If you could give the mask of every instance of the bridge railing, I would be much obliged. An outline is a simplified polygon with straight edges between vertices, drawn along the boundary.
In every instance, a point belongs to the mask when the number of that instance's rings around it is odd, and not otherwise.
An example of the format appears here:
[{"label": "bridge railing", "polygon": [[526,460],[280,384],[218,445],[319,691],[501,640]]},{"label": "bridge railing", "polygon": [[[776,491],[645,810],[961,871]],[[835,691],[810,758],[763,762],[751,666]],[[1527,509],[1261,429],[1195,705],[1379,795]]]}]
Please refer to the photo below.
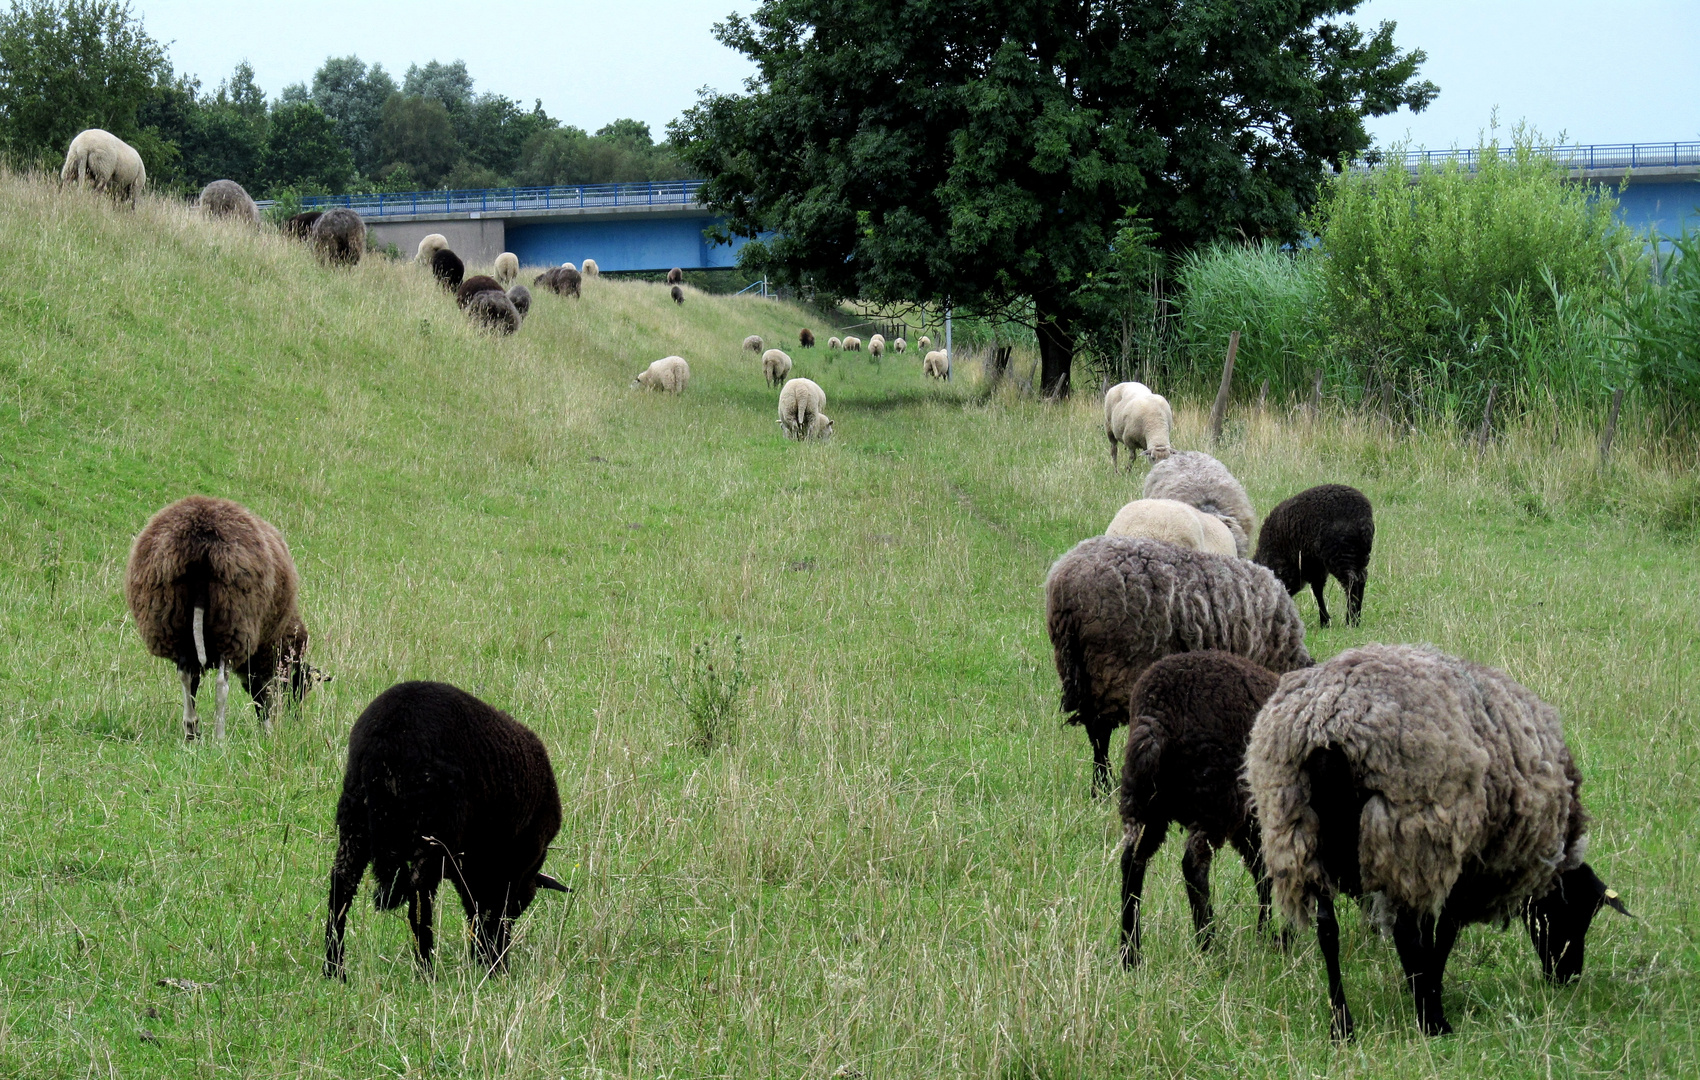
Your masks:
[{"label": "bridge railing", "polygon": [[[1538,153],[1555,159],[1567,169],[1587,171],[1612,171],[1667,167],[1700,167],[1700,141],[1674,141],[1654,143],[1626,143],[1546,146],[1538,148]],[[1474,148],[1447,150],[1411,150],[1395,155],[1384,154],[1363,164],[1372,167],[1399,165],[1414,171],[1424,165],[1440,165],[1457,161],[1466,171],[1475,171],[1480,165],[1484,151]],[[1496,152],[1501,159],[1511,159],[1518,152],[1516,147],[1499,147]]]},{"label": "bridge railing", "polygon": [[590,185],[578,185],[313,196],[302,198],[303,210],[320,210],[338,206],[352,208],[364,218],[434,214],[535,211],[633,206],[694,206],[703,180],[682,180]]}]

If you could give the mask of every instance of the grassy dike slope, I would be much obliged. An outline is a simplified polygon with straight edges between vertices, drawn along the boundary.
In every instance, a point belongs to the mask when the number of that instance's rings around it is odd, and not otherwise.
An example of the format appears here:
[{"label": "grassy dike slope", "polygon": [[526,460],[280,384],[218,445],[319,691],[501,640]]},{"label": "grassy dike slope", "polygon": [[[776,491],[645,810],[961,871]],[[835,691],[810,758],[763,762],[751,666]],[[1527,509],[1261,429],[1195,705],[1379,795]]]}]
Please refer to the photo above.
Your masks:
[{"label": "grassy dike slope", "polygon": [[[681,309],[660,286],[592,280],[579,303],[541,294],[516,338],[478,335],[417,268],[374,260],[349,273],[319,269],[300,246],[198,221],[161,203],[117,213],[94,198],[0,180],[0,940],[0,1076],[827,1076],[846,1066],[868,1076],[1691,1076],[1700,1071],[1695,980],[1699,585],[1692,480],[1628,459],[1614,478],[1593,477],[1589,437],[1511,440],[1479,462],[1443,435],[1391,439],[1348,421],[1237,420],[1220,452],[1262,510],[1312,482],[1355,482],[1376,502],[1379,528],[1364,627],[1310,633],[1320,659],[1362,641],[1428,641],[1505,668],[1563,709],[1596,819],[1592,859],[1641,919],[1601,916],[1580,985],[1548,989],[1522,931],[1467,930],[1453,959],[1447,1002],[1458,1036],[1418,1037],[1394,952],[1343,909],[1357,1044],[1329,1047],[1321,963],[1310,940],[1283,957],[1253,935],[1250,883],[1231,856],[1218,861],[1218,951],[1196,954],[1172,843],[1148,880],[1146,964],[1130,976],[1114,963],[1118,830],[1110,804],[1089,800],[1087,740],[1059,725],[1040,594],[1050,560],[1106,523],[1141,480],[1110,472],[1094,401],[1056,407],[925,383],[915,360],[792,354],[826,389],[838,436],[826,446],[785,442],[745,333],[788,346],[803,316],[784,304],[694,295]],[[542,896],[520,923],[511,973],[491,979],[463,956],[458,905],[442,896],[438,979],[413,975],[404,919],[372,913],[365,888],[350,921],[348,984],[320,978],[323,913],[346,731],[368,700],[403,678],[440,678],[469,688],[541,732],[560,776],[566,821],[548,866],[579,892]],[[122,603],[122,567],[131,538],[154,509],[193,491],[236,497],[282,528],[299,563],[315,661],[335,676],[265,738],[236,690],[228,741],[182,744],[173,669],[145,654]],[[738,741],[707,756],[689,749],[663,661],[744,634],[752,678]],[[694,372],[682,399],[630,390],[638,369],[677,351]],[[1181,403],[1180,445],[1199,446],[1199,403]]]}]

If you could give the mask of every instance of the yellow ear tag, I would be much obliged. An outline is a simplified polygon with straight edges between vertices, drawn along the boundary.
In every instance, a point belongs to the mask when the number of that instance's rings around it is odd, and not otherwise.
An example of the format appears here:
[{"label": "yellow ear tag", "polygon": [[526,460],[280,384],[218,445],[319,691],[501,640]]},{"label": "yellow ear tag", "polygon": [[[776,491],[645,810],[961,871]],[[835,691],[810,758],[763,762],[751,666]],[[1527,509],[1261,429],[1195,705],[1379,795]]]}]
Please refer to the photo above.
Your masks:
[{"label": "yellow ear tag", "polygon": [[1619,894],[1613,889],[1608,888],[1605,892],[1605,898],[1609,900],[1615,900],[1619,898]]}]

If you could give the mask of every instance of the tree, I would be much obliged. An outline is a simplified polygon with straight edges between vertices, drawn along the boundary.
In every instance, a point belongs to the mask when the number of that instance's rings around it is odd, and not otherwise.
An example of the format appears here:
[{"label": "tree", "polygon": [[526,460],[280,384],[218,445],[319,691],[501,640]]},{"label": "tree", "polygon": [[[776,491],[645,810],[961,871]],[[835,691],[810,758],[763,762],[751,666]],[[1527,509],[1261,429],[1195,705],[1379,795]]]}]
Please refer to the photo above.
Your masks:
[{"label": "tree", "polygon": [[339,193],[345,190],[354,173],[352,153],[341,143],[334,122],[312,103],[298,102],[291,104],[279,104],[273,111],[262,164],[263,181],[268,189],[292,188],[298,190]]},{"label": "tree", "polygon": [[356,169],[365,176],[374,173],[381,164],[379,139],[384,105],[397,91],[396,82],[378,63],[369,67],[355,55],[327,59],[314,75],[309,99],[336,124],[342,142],[353,154]]},{"label": "tree", "polygon": [[0,146],[15,163],[57,165],[73,137],[84,128],[102,127],[127,140],[138,135],[137,113],[150,97],[157,82],[172,77],[163,48],[147,34],[139,17],[133,16],[129,4],[112,0],[15,0],[10,11],[0,15]]},{"label": "tree", "polygon": [[438,99],[415,96],[395,95],[385,103],[380,131],[381,157],[386,167],[402,163],[428,187],[434,187],[446,176],[461,156],[452,121],[444,105]]},{"label": "tree", "polygon": [[1426,105],[1437,90],[1414,76],[1425,54],[1395,49],[1391,22],[1367,35],[1343,18],[1358,0],[1239,0],[1235,3],[1181,4],[1173,0],[766,0],[750,19],[735,15],[715,27],[720,40],[757,63],[749,94],[708,94],[670,129],[679,155],[709,181],[700,196],[740,235],[755,237],[740,253],[742,267],[827,293],[882,302],[936,302],[991,314],[1031,300],[1046,394],[1065,395],[1076,339],[1088,325],[1095,286],[1129,206],[1151,223],[1159,250],[1172,252],[1232,234],[1294,240],[1327,168],[1369,146],[1362,117]]},{"label": "tree", "polygon": [[555,128],[557,123],[544,112],[539,98],[532,111],[526,111],[515,101],[499,95],[479,94],[458,117],[457,135],[469,165],[479,168],[489,175],[510,176],[518,170],[526,141],[538,132]]},{"label": "tree", "polygon": [[405,75],[402,93],[408,96],[435,99],[451,114],[458,113],[470,104],[473,97],[473,81],[463,60],[458,60],[446,65],[434,60],[421,67],[416,64],[410,66]]}]

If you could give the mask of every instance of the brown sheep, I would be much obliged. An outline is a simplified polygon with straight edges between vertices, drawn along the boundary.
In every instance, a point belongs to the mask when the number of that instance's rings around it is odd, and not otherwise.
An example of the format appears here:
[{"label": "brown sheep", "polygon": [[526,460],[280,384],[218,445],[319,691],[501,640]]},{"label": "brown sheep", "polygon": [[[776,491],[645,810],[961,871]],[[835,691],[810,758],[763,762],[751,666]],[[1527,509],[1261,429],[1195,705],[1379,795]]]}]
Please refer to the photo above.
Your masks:
[{"label": "brown sheep", "polygon": [[309,237],[312,227],[323,214],[323,211],[311,211],[296,214],[285,220],[280,228],[284,235],[296,239],[305,240]]},{"label": "brown sheep", "polygon": [[239,183],[226,179],[220,179],[207,184],[202,190],[197,201],[200,212],[208,218],[236,218],[247,224],[257,227],[262,223],[260,213],[254,201]]},{"label": "brown sheep", "polygon": [[345,207],[336,207],[325,212],[312,226],[308,237],[321,261],[332,266],[350,266],[358,264],[366,248],[366,226],[357,212]]},{"label": "brown sheep", "polygon": [[475,275],[464,280],[457,290],[456,297],[458,305],[464,309],[476,294],[485,291],[492,291],[504,292],[503,286],[493,277],[486,275]]}]

